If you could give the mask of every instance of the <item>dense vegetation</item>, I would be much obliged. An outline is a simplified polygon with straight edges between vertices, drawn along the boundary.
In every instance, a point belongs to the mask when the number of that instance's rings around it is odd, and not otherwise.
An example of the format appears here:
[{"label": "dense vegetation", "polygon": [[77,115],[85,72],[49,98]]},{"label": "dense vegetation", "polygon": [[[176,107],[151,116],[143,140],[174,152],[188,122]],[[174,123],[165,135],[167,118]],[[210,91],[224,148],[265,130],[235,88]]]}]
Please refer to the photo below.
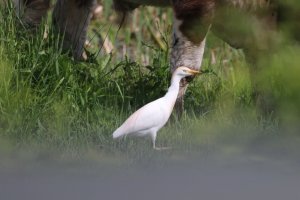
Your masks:
[{"label": "dense vegetation", "polygon": [[[17,146],[36,146],[40,148],[57,149],[61,151],[89,149],[95,149],[99,152],[136,152],[139,156],[144,154],[134,151],[138,148],[151,150],[150,141],[130,140],[118,142],[112,141],[111,134],[127,116],[139,107],[163,95],[168,88],[170,77],[168,60],[172,17],[171,9],[142,8],[134,14],[131,23],[119,31],[115,15],[112,11],[110,1],[104,1],[104,11],[100,19],[93,21],[89,34],[90,43],[86,50],[90,52],[88,62],[75,62],[66,52],[62,52],[60,40],[52,30],[50,17],[34,34],[23,25],[15,15],[12,9],[1,7],[0,12],[0,137],[2,141],[7,141],[13,148]],[[245,60],[243,50],[235,50],[210,33],[202,68],[206,73],[193,81],[188,89],[185,102],[186,111],[180,120],[174,115],[168,125],[158,134],[158,144],[164,144],[175,147],[180,152],[203,150],[220,150],[230,153],[242,151],[255,144],[260,143],[263,151],[265,143],[272,143],[280,152],[288,146],[293,150],[299,138],[283,146],[280,140],[272,142],[278,135],[296,138],[299,126],[300,106],[299,79],[300,47],[291,43],[269,58],[262,58],[260,63],[269,67],[259,75],[278,101],[278,112],[276,116],[260,116],[252,99],[252,88],[249,76],[249,67]],[[115,47],[112,53],[106,53],[102,43],[106,37]],[[238,144],[238,148],[232,148],[232,143]]]}]

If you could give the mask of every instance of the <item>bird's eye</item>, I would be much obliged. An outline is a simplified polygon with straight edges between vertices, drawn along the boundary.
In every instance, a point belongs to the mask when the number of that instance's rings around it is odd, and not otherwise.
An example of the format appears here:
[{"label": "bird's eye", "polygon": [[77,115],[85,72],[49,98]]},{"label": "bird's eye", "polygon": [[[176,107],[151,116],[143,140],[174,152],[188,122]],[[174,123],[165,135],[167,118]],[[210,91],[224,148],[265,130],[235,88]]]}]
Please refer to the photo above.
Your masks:
[{"label": "bird's eye", "polygon": [[183,70],[183,72],[187,72],[187,70]]}]

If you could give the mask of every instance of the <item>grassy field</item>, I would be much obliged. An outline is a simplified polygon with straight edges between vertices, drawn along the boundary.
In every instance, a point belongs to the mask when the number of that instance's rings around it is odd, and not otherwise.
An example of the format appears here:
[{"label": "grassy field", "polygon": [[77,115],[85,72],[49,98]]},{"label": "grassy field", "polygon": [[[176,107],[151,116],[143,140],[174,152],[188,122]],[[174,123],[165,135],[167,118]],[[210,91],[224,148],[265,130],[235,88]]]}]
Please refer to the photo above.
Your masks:
[{"label": "grassy field", "polygon": [[[89,151],[92,158],[110,158],[117,154],[121,157],[139,159],[146,157],[155,157],[158,153],[152,151],[150,142],[138,139],[129,139],[125,141],[113,141],[111,134],[131,113],[144,104],[164,95],[169,85],[170,77],[168,61],[169,57],[172,20],[172,12],[168,9],[142,8],[133,14],[131,22],[117,33],[118,27],[116,16],[111,9],[110,1],[105,1],[104,10],[100,19],[93,21],[89,33],[89,43],[86,48],[90,55],[87,62],[76,62],[61,50],[61,45],[52,30],[50,17],[34,35],[26,29],[15,16],[11,9],[1,8],[0,15],[0,152],[13,152],[17,149],[37,149],[41,152],[55,152],[54,155],[70,155],[76,156]],[[176,159],[191,152],[200,152],[204,155],[210,152],[225,155],[238,154],[250,150],[260,154],[275,152],[290,155],[298,155],[300,104],[299,60],[300,47],[293,44],[287,45],[271,57],[261,60],[259,64],[268,66],[259,76],[265,80],[266,86],[279,101],[278,112],[276,116],[263,117],[259,115],[251,98],[253,91],[249,76],[249,69],[242,50],[236,50],[209,33],[202,69],[209,72],[195,79],[189,86],[185,101],[186,111],[180,120],[174,115],[166,127],[159,132],[157,144],[171,146],[172,150],[162,156]],[[110,49],[102,44],[105,37],[115,46],[111,54],[106,52]]]}]

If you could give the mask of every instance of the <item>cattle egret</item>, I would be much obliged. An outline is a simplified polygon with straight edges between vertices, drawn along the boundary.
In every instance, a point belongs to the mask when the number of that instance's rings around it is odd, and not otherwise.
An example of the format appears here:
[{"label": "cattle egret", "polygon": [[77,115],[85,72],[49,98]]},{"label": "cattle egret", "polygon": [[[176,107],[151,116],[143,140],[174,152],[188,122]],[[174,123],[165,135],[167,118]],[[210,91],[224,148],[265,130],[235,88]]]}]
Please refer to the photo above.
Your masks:
[{"label": "cattle egret", "polygon": [[186,67],[178,67],[174,72],[171,80],[171,84],[166,94],[162,97],[154,101],[149,103],[142,107],[131,115],[113,134],[114,139],[129,135],[132,136],[150,136],[152,140],[152,144],[154,149],[159,150],[164,148],[157,148],[155,144],[157,132],[165,125],[169,118],[171,114],[179,92],[180,84],[180,80],[185,77],[195,75],[199,73],[198,71],[192,70]]}]

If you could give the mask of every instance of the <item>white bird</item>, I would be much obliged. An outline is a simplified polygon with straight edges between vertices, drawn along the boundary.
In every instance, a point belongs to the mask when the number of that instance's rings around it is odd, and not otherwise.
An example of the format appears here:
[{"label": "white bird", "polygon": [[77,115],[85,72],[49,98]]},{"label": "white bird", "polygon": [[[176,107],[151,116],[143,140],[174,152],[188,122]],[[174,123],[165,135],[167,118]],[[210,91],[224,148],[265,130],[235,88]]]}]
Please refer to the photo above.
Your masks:
[{"label": "white bird", "polygon": [[170,88],[169,86],[167,93],[162,97],[154,101],[147,104],[139,109],[130,116],[119,128],[114,131],[113,136],[114,139],[129,135],[134,136],[151,136],[153,148],[159,150],[164,148],[156,148],[155,144],[157,133],[167,122],[171,114],[179,92],[180,86],[180,80],[185,77],[194,75],[199,74],[199,71],[192,70],[186,67],[178,67],[174,72],[172,76]]}]

